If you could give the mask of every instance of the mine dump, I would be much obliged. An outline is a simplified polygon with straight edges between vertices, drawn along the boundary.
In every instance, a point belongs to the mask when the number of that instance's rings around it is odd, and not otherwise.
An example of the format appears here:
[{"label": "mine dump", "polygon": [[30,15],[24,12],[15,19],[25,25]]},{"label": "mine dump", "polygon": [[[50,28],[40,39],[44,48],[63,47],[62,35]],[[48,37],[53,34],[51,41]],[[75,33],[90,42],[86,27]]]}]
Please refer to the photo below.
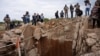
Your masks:
[{"label": "mine dump", "polygon": [[77,17],[79,18],[71,19],[51,19],[50,21],[42,23],[40,22],[38,22],[37,26],[36,26],[29,24],[21,25],[23,26],[7,31],[6,31],[0,34],[0,56],[100,56],[100,40],[99,42],[100,38],[99,37],[100,33],[100,29],[97,28],[93,29],[89,28],[90,25],[88,23],[88,17]]}]

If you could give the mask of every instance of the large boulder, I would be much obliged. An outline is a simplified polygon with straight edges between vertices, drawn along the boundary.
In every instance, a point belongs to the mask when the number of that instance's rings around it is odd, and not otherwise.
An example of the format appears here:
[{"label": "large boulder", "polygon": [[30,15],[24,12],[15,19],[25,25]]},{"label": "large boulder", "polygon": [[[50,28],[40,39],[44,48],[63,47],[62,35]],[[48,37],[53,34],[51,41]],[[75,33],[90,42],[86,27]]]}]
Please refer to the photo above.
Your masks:
[{"label": "large boulder", "polygon": [[92,38],[87,38],[86,41],[87,45],[90,46],[94,45],[96,42],[96,40]]},{"label": "large boulder", "polygon": [[3,34],[3,36],[2,40],[6,42],[12,39],[8,36],[9,35]]},{"label": "large boulder", "polygon": [[32,35],[36,38],[35,39],[39,40],[42,34],[41,29],[42,28],[36,27],[34,31],[34,35]]}]

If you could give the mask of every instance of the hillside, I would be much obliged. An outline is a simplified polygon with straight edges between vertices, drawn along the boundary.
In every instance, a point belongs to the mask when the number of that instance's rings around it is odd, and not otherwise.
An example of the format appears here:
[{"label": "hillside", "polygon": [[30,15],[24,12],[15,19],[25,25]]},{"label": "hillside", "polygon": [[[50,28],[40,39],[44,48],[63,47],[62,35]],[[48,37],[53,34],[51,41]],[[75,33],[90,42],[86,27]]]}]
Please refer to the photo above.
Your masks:
[{"label": "hillside", "polygon": [[[2,35],[1,33],[0,41],[1,41],[0,43],[0,47],[8,45],[7,43],[12,42],[10,43],[14,44],[8,47],[6,47],[0,48],[0,55],[4,55],[5,53],[10,56],[16,56],[18,55],[18,51],[14,47],[19,37],[20,39],[20,43],[21,53],[22,55],[31,56],[38,56],[36,55],[41,56],[100,56],[100,43],[99,38],[100,40],[99,36],[100,34],[99,28],[92,29],[91,30],[89,25],[88,22],[88,17],[77,17],[79,18],[69,19],[53,19],[47,22],[41,23],[39,22],[36,26],[29,24],[23,25],[20,27],[16,29],[11,29],[13,30],[5,31]],[[12,48],[13,46],[13,50]]]}]

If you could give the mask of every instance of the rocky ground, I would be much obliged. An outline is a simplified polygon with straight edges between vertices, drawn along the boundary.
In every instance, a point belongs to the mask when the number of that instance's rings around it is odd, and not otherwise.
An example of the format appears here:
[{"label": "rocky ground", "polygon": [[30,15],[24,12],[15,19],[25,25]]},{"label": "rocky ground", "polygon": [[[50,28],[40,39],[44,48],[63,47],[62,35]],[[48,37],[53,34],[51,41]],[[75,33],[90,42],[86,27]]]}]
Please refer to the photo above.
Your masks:
[{"label": "rocky ground", "polygon": [[[36,25],[38,26],[34,26],[30,24],[28,24],[24,25],[16,29],[11,29],[13,30],[6,31],[2,34],[0,36],[1,36],[0,39],[1,43],[0,41],[0,47],[7,45],[6,43],[10,41],[11,42],[14,44],[15,44],[18,37],[22,39],[20,39],[21,41],[21,45],[22,51],[24,47],[28,52],[26,52],[26,55],[29,56],[33,56],[40,55],[36,53],[39,52],[41,54],[43,52],[45,53],[46,52],[50,50],[49,48],[51,48],[49,47],[54,45],[50,43],[53,42],[49,39],[56,40],[57,40],[61,43],[64,43],[64,41],[68,41],[73,42],[72,44],[73,56],[100,56],[100,43],[99,39],[100,41],[99,35],[100,37],[100,30],[99,28],[91,29],[89,28],[88,17],[78,17],[80,18],[72,19],[53,19],[49,21],[44,23],[40,23],[40,22]],[[41,50],[39,49],[38,51],[35,45],[38,45],[40,40],[45,37],[48,40],[44,42],[43,43],[47,44],[45,45],[46,46],[42,45],[41,46],[43,48],[42,46],[44,46],[45,50],[43,51]],[[7,51],[8,49],[6,48],[2,48],[1,47],[2,51]],[[18,52],[14,49],[13,50],[14,52]],[[11,50],[12,52],[12,49],[9,49],[9,52]],[[1,54],[2,54],[4,53],[0,53]],[[32,54],[35,53],[34,55]],[[39,47],[40,48],[40,45]]]}]

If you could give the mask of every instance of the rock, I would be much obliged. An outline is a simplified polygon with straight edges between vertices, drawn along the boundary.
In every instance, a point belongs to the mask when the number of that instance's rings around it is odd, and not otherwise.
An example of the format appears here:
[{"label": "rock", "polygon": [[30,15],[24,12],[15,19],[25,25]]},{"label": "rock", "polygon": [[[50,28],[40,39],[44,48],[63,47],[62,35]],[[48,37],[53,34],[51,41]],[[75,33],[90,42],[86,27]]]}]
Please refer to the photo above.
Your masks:
[{"label": "rock", "polygon": [[14,35],[14,32],[10,31],[7,31],[4,33],[10,36]]},{"label": "rock", "polygon": [[35,39],[39,40],[42,34],[41,30],[42,29],[37,27],[34,32],[34,35]]},{"label": "rock", "polygon": [[11,41],[14,43],[16,43],[17,39],[17,37],[13,37],[15,38],[11,38]]},{"label": "rock", "polygon": [[93,52],[81,55],[79,56],[100,56],[100,51],[95,51],[97,52]]},{"label": "rock", "polygon": [[95,52],[96,51],[100,50],[100,46],[97,42],[96,44],[92,46],[91,51]]},{"label": "rock", "polygon": [[67,37],[62,36],[58,39],[60,43],[64,43],[64,42],[66,38]]},{"label": "rock", "polygon": [[95,44],[93,47],[92,45],[91,51],[96,52],[96,51],[100,50],[100,46],[99,49]]},{"label": "rock", "polygon": [[98,39],[97,34],[95,33],[89,33],[86,35],[90,38]]},{"label": "rock", "polygon": [[20,29],[15,29],[15,33],[17,34],[22,33],[22,30]]},{"label": "rock", "polygon": [[[8,51],[7,50],[7,48],[0,48],[0,56],[4,54],[4,52]],[[0,43],[0,47],[6,46],[5,45],[4,43]]]},{"label": "rock", "polygon": [[44,27],[45,24],[40,22],[38,22],[39,27]]},{"label": "rock", "polygon": [[91,46],[95,44],[96,42],[96,40],[92,38],[88,38],[87,37],[86,42],[88,45],[89,46]]},{"label": "rock", "polygon": [[36,49],[31,49],[33,50],[30,50],[28,54],[30,54],[27,56],[37,56],[37,52]]},{"label": "rock", "polygon": [[1,40],[4,40],[6,42],[12,39],[8,36],[9,35],[3,34],[3,39]]},{"label": "rock", "polygon": [[65,26],[64,29],[64,31],[69,31],[71,29],[67,26]]}]

